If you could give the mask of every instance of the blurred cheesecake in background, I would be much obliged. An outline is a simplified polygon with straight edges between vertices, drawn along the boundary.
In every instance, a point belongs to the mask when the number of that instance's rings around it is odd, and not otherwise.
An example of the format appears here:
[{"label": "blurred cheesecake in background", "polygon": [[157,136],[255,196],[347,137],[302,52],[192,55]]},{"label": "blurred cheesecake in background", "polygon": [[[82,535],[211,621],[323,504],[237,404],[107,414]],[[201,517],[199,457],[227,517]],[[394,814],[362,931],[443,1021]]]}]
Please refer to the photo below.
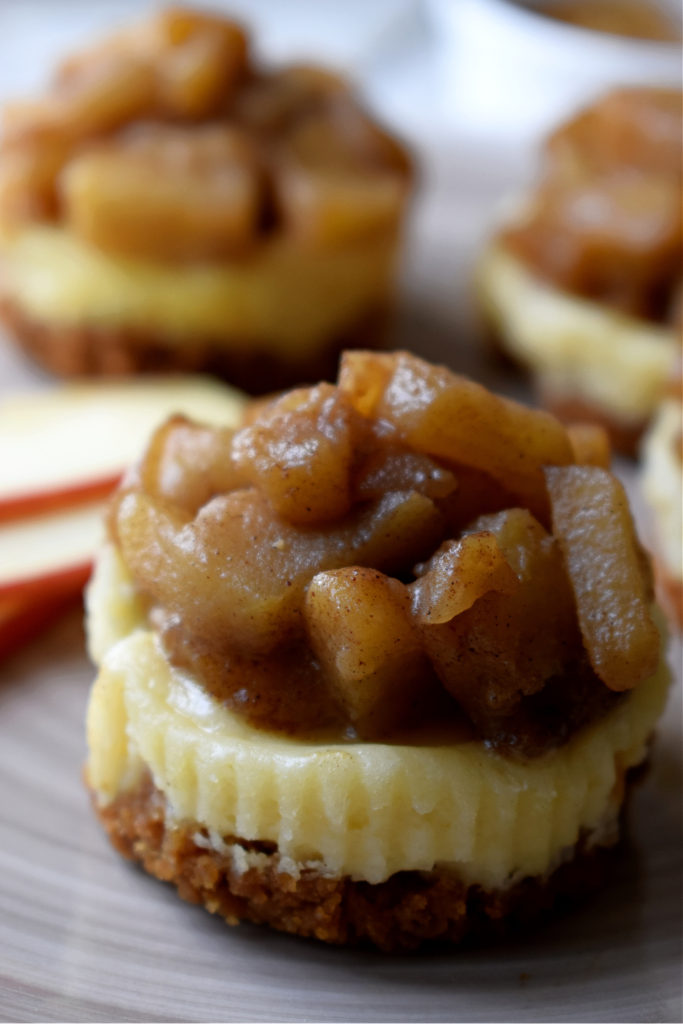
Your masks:
[{"label": "blurred cheesecake in background", "polygon": [[333,374],[339,349],[380,339],[387,314],[400,231],[411,184],[411,163],[403,147],[363,112],[344,79],[314,66],[295,66],[273,71],[255,65],[245,31],[222,16],[172,7],[64,61],[43,98],[6,106],[0,156],[0,300],[4,322],[30,355],[50,370],[62,375],[127,373],[151,370],[210,370],[254,392]]},{"label": "blurred cheesecake in background", "polygon": [[683,627],[683,368],[680,363],[655,417],[643,441],[641,478],[644,495],[650,507],[652,526],[652,546],[655,552],[654,567],[659,599],[679,628]]},{"label": "blurred cheesecake in background", "polygon": [[617,449],[633,453],[639,436],[659,404],[680,348],[682,235],[681,228],[681,91],[659,88],[623,88],[607,95],[554,131],[545,143],[540,179],[524,200],[516,204],[484,252],[479,269],[479,298],[502,349],[532,371],[544,403],[563,418],[596,420],[607,428]]}]

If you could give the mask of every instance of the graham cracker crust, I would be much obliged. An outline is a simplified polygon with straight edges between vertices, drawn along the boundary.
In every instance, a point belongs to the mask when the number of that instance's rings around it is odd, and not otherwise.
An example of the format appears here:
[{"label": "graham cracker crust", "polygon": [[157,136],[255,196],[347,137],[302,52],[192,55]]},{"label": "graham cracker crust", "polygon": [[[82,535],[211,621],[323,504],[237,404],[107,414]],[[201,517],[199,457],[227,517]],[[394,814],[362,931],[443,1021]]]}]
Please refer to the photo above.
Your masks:
[{"label": "graham cracker crust", "polygon": [[231,343],[231,339],[197,338],[178,344],[152,332],[134,328],[50,324],[33,319],[8,297],[0,299],[0,318],[26,354],[43,368],[60,377],[128,376],[138,374],[188,373],[197,372],[212,374],[252,394],[263,394],[292,386],[336,378],[340,353],[347,348],[381,348],[386,344],[391,318],[390,301],[379,302],[338,335],[329,340],[315,353],[305,357],[274,355],[270,352],[267,340],[249,345]]},{"label": "graham cracker crust", "polygon": [[[114,847],[128,859],[139,862],[147,872],[176,886],[181,897],[223,917],[232,926],[243,920],[266,925],[288,933],[333,944],[372,945],[384,951],[411,950],[425,943],[441,942],[486,941],[513,933],[585,898],[603,885],[609,874],[617,845],[589,847],[585,838],[578,843],[573,856],[546,878],[526,878],[501,891],[486,891],[476,885],[465,885],[453,872],[445,869],[428,872],[404,871],[377,885],[344,877],[330,877],[304,865],[296,876],[285,871],[275,844],[224,836],[224,853],[210,846],[206,832],[198,823],[167,823],[165,798],[147,775],[138,787],[102,807],[93,799],[94,808]],[[230,848],[234,845],[246,856],[235,859]],[[240,865],[251,852],[263,855]]]}]

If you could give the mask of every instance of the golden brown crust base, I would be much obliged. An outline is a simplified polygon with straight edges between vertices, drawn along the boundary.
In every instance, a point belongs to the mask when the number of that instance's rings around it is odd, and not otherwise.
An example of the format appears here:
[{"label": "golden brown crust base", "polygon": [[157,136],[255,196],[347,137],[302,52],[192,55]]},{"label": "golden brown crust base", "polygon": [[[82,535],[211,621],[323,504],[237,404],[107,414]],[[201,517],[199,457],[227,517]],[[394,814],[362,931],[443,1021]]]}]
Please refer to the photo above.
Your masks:
[{"label": "golden brown crust base", "polygon": [[149,873],[176,886],[181,897],[221,915],[232,925],[242,920],[268,925],[282,931],[335,944],[372,944],[386,951],[414,948],[425,942],[491,939],[526,926],[567,904],[578,901],[601,886],[607,878],[615,847],[592,847],[580,842],[572,860],[560,866],[548,879],[527,878],[503,891],[486,892],[477,886],[467,886],[450,871],[402,872],[377,885],[340,878],[326,877],[311,869],[303,869],[297,879],[278,870],[279,858],[274,844],[227,838],[247,851],[259,851],[267,856],[266,866],[237,871],[231,857],[197,844],[194,837],[203,831],[197,824],[166,826],[165,798],[147,777],[137,789],[121,796],[105,807],[93,805],[115,848],[127,858],[140,862]]},{"label": "golden brown crust base", "polygon": [[177,373],[198,372],[214,374],[253,394],[262,394],[292,386],[336,378],[339,353],[348,348],[378,348],[385,344],[390,318],[389,302],[379,303],[338,336],[332,339],[318,352],[303,359],[289,358],[271,354],[266,341],[260,346],[255,343],[246,350],[242,344],[231,348],[230,339],[197,338],[186,344],[177,344],[152,333],[133,328],[110,328],[88,325],[67,326],[40,322],[29,317],[9,298],[0,299],[0,318],[28,356],[48,371],[62,377],[93,376],[124,376],[149,373]]}]

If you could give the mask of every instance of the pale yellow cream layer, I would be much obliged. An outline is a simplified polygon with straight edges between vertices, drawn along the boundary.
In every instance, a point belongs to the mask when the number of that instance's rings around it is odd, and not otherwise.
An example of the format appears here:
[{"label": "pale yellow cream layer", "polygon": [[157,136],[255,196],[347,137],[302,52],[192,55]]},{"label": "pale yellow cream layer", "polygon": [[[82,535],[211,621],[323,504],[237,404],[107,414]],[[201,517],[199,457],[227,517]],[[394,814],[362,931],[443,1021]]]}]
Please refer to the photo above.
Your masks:
[{"label": "pale yellow cream layer", "polygon": [[683,408],[680,401],[669,399],[662,404],[643,443],[643,491],[654,514],[656,533],[655,542],[668,571],[674,580],[683,580],[683,465],[681,461],[681,451],[680,436],[683,429]]},{"label": "pale yellow cream layer", "polygon": [[43,323],[58,325],[89,325],[148,330],[180,345],[193,337],[227,338],[232,349],[267,342],[270,351],[303,355],[351,325],[387,295],[393,270],[396,242],[389,236],[317,251],[308,250],[281,239],[260,247],[254,257],[239,262],[188,266],[174,266],[110,256],[78,240],[74,235],[59,227],[35,226],[0,236],[0,265],[3,292],[27,315]]},{"label": "pale yellow cream layer", "polygon": [[526,875],[543,875],[566,857],[585,829],[599,841],[617,818],[625,770],[644,759],[648,738],[665,702],[668,676],[664,667],[602,720],[584,729],[561,749],[524,764],[499,756],[474,740],[448,746],[400,746],[391,744],[303,742],[255,730],[208,696],[190,675],[172,668],[129,600],[129,582],[119,560],[110,550],[99,566],[89,593],[92,651],[103,659],[88,711],[88,780],[103,804],[134,785],[146,768],[167,798],[175,820],[198,823],[218,850],[224,836],[274,840],[285,860],[315,865],[328,873],[378,883],[400,870],[450,865],[467,882],[501,888]]},{"label": "pale yellow cream layer", "polygon": [[608,307],[570,295],[542,281],[500,245],[491,245],[481,261],[478,272],[478,289],[483,307],[499,329],[503,343],[511,354],[535,373],[542,388],[552,395],[563,397],[579,397],[601,409],[624,425],[636,425],[650,417],[660,399],[676,357],[677,343],[675,330],[628,317]]}]

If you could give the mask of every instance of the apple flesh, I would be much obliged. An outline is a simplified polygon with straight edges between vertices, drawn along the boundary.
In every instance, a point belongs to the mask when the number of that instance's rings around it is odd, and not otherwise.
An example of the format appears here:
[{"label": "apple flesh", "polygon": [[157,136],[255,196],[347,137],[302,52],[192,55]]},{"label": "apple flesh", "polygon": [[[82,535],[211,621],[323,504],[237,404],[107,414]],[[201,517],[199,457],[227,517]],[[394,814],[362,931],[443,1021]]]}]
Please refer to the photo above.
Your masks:
[{"label": "apple flesh", "polygon": [[239,392],[210,379],[180,377],[119,383],[97,382],[75,385],[10,397],[0,405],[0,523],[69,505],[76,505],[109,494],[126,468],[139,457],[149,435],[169,414],[180,413],[214,425],[235,426],[240,418],[244,402]]},{"label": "apple flesh", "polygon": [[90,574],[93,560],[103,535],[103,519],[108,497],[123,472],[140,456],[149,435],[167,417],[177,412],[203,422],[228,427],[239,424],[245,402],[240,393],[211,379],[177,377],[120,383],[96,382],[6,398],[0,408],[0,659],[20,648],[80,600],[82,590]]},{"label": "apple flesh", "polygon": [[94,555],[103,536],[103,517],[107,502],[101,500],[0,525],[0,597],[27,597],[32,593],[45,598],[65,592],[81,589],[88,577]]}]

